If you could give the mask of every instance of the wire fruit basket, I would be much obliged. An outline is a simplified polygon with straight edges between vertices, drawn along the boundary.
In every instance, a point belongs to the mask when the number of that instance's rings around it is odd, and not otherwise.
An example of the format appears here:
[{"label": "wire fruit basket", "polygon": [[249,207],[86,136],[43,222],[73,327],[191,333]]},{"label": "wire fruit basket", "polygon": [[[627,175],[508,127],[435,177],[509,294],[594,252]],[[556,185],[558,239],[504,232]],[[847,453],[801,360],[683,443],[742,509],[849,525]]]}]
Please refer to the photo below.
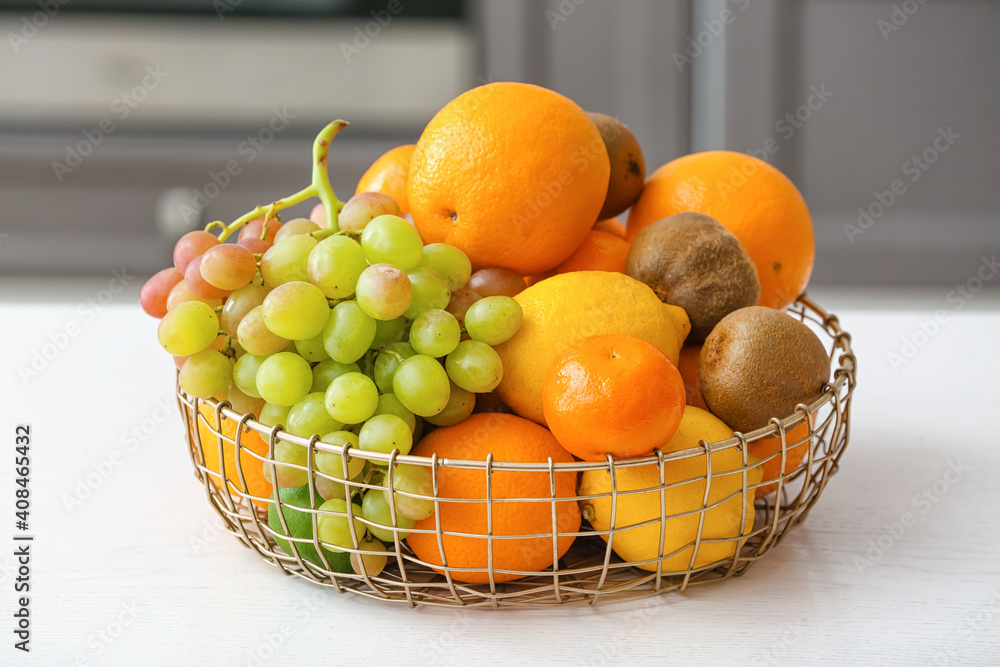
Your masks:
[{"label": "wire fruit basket", "polygon": [[[368,451],[301,438],[233,411],[227,403],[190,397],[178,388],[177,395],[186,426],[195,475],[228,532],[278,570],[336,590],[414,606],[420,605],[497,607],[587,603],[651,596],[742,574],[804,520],[833,475],[848,442],[850,406],[856,382],[856,360],[850,345],[850,335],[839,328],[839,320],[803,295],[787,312],[813,329],[830,350],[832,375],[820,398],[809,405],[798,404],[795,413],[749,434],[736,433],[727,440],[641,459],[564,463],[511,463],[499,461],[432,458]],[[412,496],[433,501],[436,512],[446,502],[474,502],[484,506],[490,518],[500,503],[549,503],[552,515],[551,533],[523,535],[492,534],[492,524],[482,533],[443,530],[439,520],[433,528],[403,529],[392,500],[402,492],[388,493],[393,526],[381,525],[389,563],[379,574],[369,573],[360,557],[358,571],[333,566],[316,529],[322,500],[313,483],[324,474],[313,468],[314,455],[321,450],[342,455],[345,473],[350,459],[362,459],[385,472],[385,479],[374,483],[370,477],[343,482],[351,495],[391,488],[393,471],[398,464],[422,465],[432,470],[434,497]],[[280,463],[273,460],[275,446],[306,448],[309,507],[289,506],[278,493],[267,497],[252,494],[247,482],[254,467],[269,467],[274,480]],[[492,554],[500,540],[520,539],[525,548],[551,549],[553,566],[538,573],[495,568]],[[449,566],[443,538],[447,535],[485,541],[490,557],[486,567],[477,571],[485,583],[468,583],[470,569]],[[547,475],[551,491],[548,497],[491,498],[491,482],[501,473]],[[487,497],[473,500],[441,497],[438,482],[443,469],[479,471],[486,479]],[[659,547],[652,558],[627,563],[615,553],[615,539],[622,543],[625,533],[650,525],[659,526]],[[557,518],[557,505],[580,502],[584,520],[594,519],[593,505],[611,498],[611,525],[599,531],[588,520],[574,531],[562,531]],[[588,471],[604,471],[612,480],[608,492],[557,496],[555,478],[569,474],[578,478]],[[615,509],[636,493],[659,495],[660,516],[641,524],[617,522]],[[706,531],[710,512],[736,499],[739,531],[721,538]],[[420,560],[402,537],[414,532],[434,533],[440,550],[437,564]],[[660,483],[639,491],[618,488],[625,469],[655,465]],[[701,505],[678,513],[667,512],[667,494],[686,485],[703,495]],[[311,514],[313,538],[291,537],[284,508]],[[665,539],[669,525],[696,520],[696,529],[677,547]],[[768,438],[774,439],[773,453],[756,464],[748,459],[748,444]],[[703,472],[685,479],[666,481],[673,466],[694,460]],[[362,538],[356,527],[367,523],[347,502],[345,512],[331,514],[347,517],[355,548]],[[779,473],[754,485],[749,471],[773,459]],[[727,452],[741,455],[742,465],[713,473],[713,462]],[[250,432],[255,432],[268,451],[246,445]],[[268,523],[268,508],[281,520],[280,535]],[[561,558],[557,558],[560,538],[574,541]],[[803,450],[801,461],[788,466],[791,450]],[[727,479],[723,498],[710,492],[721,488]],[[205,464],[208,450],[217,465]],[[698,555],[729,553],[721,559]],[[687,567],[677,568],[679,558]]]}]

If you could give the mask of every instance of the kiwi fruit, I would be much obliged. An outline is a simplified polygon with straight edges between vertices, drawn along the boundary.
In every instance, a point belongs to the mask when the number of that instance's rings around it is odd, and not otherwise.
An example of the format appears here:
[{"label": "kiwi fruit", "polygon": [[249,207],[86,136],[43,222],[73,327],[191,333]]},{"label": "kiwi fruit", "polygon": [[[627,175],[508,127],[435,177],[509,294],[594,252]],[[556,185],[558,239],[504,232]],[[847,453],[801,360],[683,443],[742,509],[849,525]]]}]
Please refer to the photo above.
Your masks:
[{"label": "kiwi fruit", "polygon": [[722,319],[707,338],[702,348],[699,364],[699,376],[702,394],[711,412],[735,430],[747,433],[767,425],[771,418],[783,419],[793,414],[797,403],[809,404],[820,396],[830,372],[829,358],[822,342],[806,325],[781,311],[766,307],[753,306],[734,311]]},{"label": "kiwi fruit", "polygon": [[616,216],[628,209],[639,197],[645,181],[645,159],[637,139],[627,126],[617,119],[604,114],[591,112],[587,114],[600,130],[610,161],[610,174],[608,192],[598,219],[602,220]]},{"label": "kiwi fruit", "polygon": [[642,231],[631,246],[626,261],[626,274],[649,285],[663,302],[683,307],[689,316],[692,328],[686,343],[695,344],[703,341],[722,318],[740,308],[756,305],[760,296],[760,284],[755,266],[738,239],[713,217],[694,212],[683,212],[659,220]]}]

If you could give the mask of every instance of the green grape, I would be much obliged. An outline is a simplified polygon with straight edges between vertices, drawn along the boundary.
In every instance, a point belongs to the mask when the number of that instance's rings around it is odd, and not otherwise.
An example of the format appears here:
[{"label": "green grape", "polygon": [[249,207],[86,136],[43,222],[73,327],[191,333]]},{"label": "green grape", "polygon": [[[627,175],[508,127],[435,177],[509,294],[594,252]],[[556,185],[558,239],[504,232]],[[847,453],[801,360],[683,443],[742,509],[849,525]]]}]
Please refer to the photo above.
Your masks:
[{"label": "green grape", "polygon": [[383,414],[373,416],[365,422],[359,433],[359,447],[367,451],[389,453],[396,449],[403,455],[407,455],[412,447],[412,432],[408,424],[400,417],[393,414]]},{"label": "green grape", "polygon": [[374,413],[378,403],[378,390],[372,379],[361,373],[354,372],[341,375],[332,381],[325,394],[325,404],[328,411],[333,418],[345,424],[359,424],[369,419]]},{"label": "green grape", "polygon": [[460,343],[454,351],[447,356],[446,363],[447,374],[456,385],[468,391],[479,393],[490,392],[499,385],[503,375],[503,368],[501,359],[492,347],[483,342],[472,340],[468,340]]},{"label": "green grape", "polygon": [[362,503],[362,517],[369,522],[368,529],[374,537],[387,542],[393,542],[396,535],[400,541],[406,538],[416,522],[412,519],[403,516],[397,511],[395,516],[396,520],[394,525],[392,511],[384,493],[375,488],[365,493]]},{"label": "green grape", "polygon": [[326,324],[330,311],[329,303],[320,289],[308,282],[292,281],[280,285],[271,291],[265,299],[262,308],[264,322],[268,329],[277,335],[290,340],[302,340],[311,338],[320,334]]},{"label": "green grape", "polygon": [[248,312],[254,308],[263,304],[264,299],[270,290],[264,286],[251,283],[231,293],[224,303],[220,318],[221,329],[231,337],[236,339],[239,324]]},{"label": "green grape", "polygon": [[450,290],[453,291],[467,284],[471,276],[471,263],[467,255],[460,249],[445,243],[433,243],[424,247],[422,257],[419,266],[434,270],[444,278]]},{"label": "green grape", "polygon": [[271,403],[265,402],[260,412],[258,420],[263,424],[269,427],[279,425],[284,426],[291,406],[281,406]]},{"label": "green grape", "polygon": [[519,303],[511,297],[503,296],[489,296],[473,303],[468,309],[465,316],[466,330],[471,338],[491,346],[499,345],[512,337],[518,330],[523,319],[523,312]]},{"label": "green grape", "polygon": [[333,380],[339,376],[349,372],[360,372],[360,369],[356,363],[342,364],[333,360],[328,359],[319,363],[312,369],[313,375],[313,381],[311,392],[325,392]]},{"label": "green grape", "polygon": [[373,219],[364,227],[361,237],[361,246],[367,259],[370,264],[388,263],[404,271],[416,268],[420,262],[423,254],[423,243],[416,229],[404,219],[394,215],[382,215]]},{"label": "green grape", "polygon": [[322,331],[320,334],[311,338],[304,340],[297,340],[293,341],[295,350],[297,353],[311,363],[320,362],[328,360],[329,356],[325,349]]},{"label": "green grape", "polygon": [[308,394],[312,383],[312,371],[307,361],[297,354],[289,352],[280,352],[269,357],[262,362],[256,374],[256,385],[261,397],[270,403],[285,406],[292,406]]},{"label": "green grape", "polygon": [[273,288],[285,283],[296,281],[309,282],[309,275],[307,269],[308,257],[313,248],[317,245],[317,241],[309,235],[296,235],[284,239],[281,243],[277,243],[265,252],[260,261],[260,272],[265,284]]},{"label": "green grape", "polygon": [[310,281],[320,289],[329,299],[344,299],[354,294],[356,284],[361,274],[368,265],[363,250],[357,242],[343,235],[330,236],[317,244],[309,254],[307,269]]},{"label": "green grape", "polygon": [[[353,516],[353,521],[346,515],[348,511],[348,505],[345,499],[334,498],[325,502],[319,507],[319,513],[317,519],[317,534],[320,541],[326,543],[330,550],[335,551],[354,548],[365,536],[366,526],[360,519],[362,515],[362,507],[357,504],[352,504],[351,509]],[[332,512],[343,513],[343,516],[330,514]],[[352,522],[354,536],[352,536]]]},{"label": "green grape", "polygon": [[269,355],[283,351],[291,342],[275,334],[265,326],[263,315],[263,306],[259,306],[250,310],[242,319],[238,327],[238,340],[241,346],[249,353],[259,355]]},{"label": "green grape", "polygon": [[444,357],[456,348],[461,339],[461,329],[457,320],[452,314],[440,309],[431,309],[420,314],[412,324],[409,339],[412,346],[418,353],[433,357]]},{"label": "green grape", "polygon": [[356,301],[344,301],[336,305],[330,312],[322,333],[325,350],[333,360],[346,364],[355,362],[362,357],[371,345],[376,333],[376,321],[361,308]]},{"label": "green grape", "polygon": [[316,392],[308,394],[292,406],[286,418],[285,425],[288,432],[294,435],[307,439],[313,436],[336,431],[341,428],[342,424],[329,415],[325,407],[324,400],[325,393]]},{"label": "green grape", "polygon": [[275,234],[273,243],[277,244],[289,237],[297,235],[310,234],[321,229],[314,221],[304,218],[297,218],[282,224]]},{"label": "green grape", "polygon": [[476,405],[476,395],[452,383],[450,387],[450,395],[448,403],[444,409],[436,415],[426,418],[429,423],[439,426],[450,426],[463,421],[471,415]]},{"label": "green grape", "polygon": [[386,414],[400,417],[407,425],[412,433],[416,427],[416,416],[404,406],[394,394],[390,393],[384,393],[379,396],[378,405],[376,409],[375,416]]},{"label": "green grape", "polygon": [[227,395],[227,399],[234,411],[241,414],[259,415],[261,410],[265,403],[262,398],[255,398],[248,395],[244,392],[234,383],[228,388]]},{"label": "green grape", "polygon": [[308,484],[308,473],[306,468],[308,463],[308,452],[307,448],[284,441],[275,441],[273,458],[276,477],[275,481],[272,471],[272,464],[270,460],[262,461],[264,477],[275,486],[286,488],[294,488]]},{"label": "green grape", "polygon": [[200,301],[187,301],[176,305],[164,315],[158,326],[158,340],[165,351],[174,356],[190,356],[202,351],[214,342],[219,332],[219,319],[212,307]]},{"label": "green grape", "polygon": [[407,359],[400,364],[393,377],[393,392],[404,406],[416,415],[425,417],[437,414],[446,407],[450,396],[450,385],[446,371],[435,358],[424,355],[417,355]]},{"label": "green grape", "polygon": [[412,298],[409,306],[404,313],[406,318],[415,319],[423,312],[433,309],[445,309],[450,301],[451,293],[445,280],[435,271],[421,266],[408,272],[407,275],[412,286]]},{"label": "green grape", "polygon": [[389,320],[376,320],[376,334],[374,339],[371,344],[371,349],[379,349],[392,343],[400,341],[404,336],[407,325],[407,321],[403,316]]},{"label": "green grape", "polygon": [[366,574],[370,577],[377,577],[384,569],[388,560],[387,550],[384,544],[377,540],[366,539],[359,543],[358,548],[360,553],[351,553],[350,560],[353,571],[357,574]]},{"label": "green grape", "polygon": [[341,482],[329,479],[317,473],[314,476],[315,487],[317,492],[324,500],[337,499],[347,499],[350,495],[346,486]]},{"label": "green grape", "polygon": [[406,359],[415,355],[416,353],[412,346],[406,342],[396,342],[384,347],[396,354],[389,354],[383,351],[375,358],[373,373],[377,386],[382,393],[392,393],[392,382],[394,374],[401,363],[397,356]]},{"label": "green grape", "polygon": [[[397,464],[393,472],[392,483],[395,507],[398,514],[417,521],[424,519],[432,515],[435,510],[433,483],[431,470],[425,467],[413,465]],[[384,488],[383,492],[388,503],[390,492],[388,488]],[[417,498],[407,494],[423,496],[425,498]]]},{"label": "green grape", "polygon": [[413,295],[413,287],[406,273],[390,264],[375,264],[365,269],[358,278],[356,289],[356,300],[363,310],[372,317],[378,320],[393,320],[403,315],[410,306]]},{"label": "green grape", "polygon": [[[331,477],[340,481],[356,479],[363,472],[366,461],[360,458],[349,456],[347,460],[347,474],[345,478],[344,467],[344,457],[340,454],[317,450],[315,457],[316,466],[318,470]],[[348,431],[338,430],[324,435],[321,439],[322,443],[345,448],[360,448],[359,441],[359,436]]]},{"label": "green grape", "polygon": [[207,349],[190,356],[181,369],[179,375],[179,382],[181,389],[188,394],[200,398],[209,398],[227,390],[233,380],[233,362],[225,355],[217,350]]},{"label": "green grape", "polygon": [[247,353],[240,357],[236,362],[233,373],[233,379],[237,387],[249,396],[256,398],[261,398],[256,383],[256,375],[260,366],[267,357],[263,355],[255,355]]}]

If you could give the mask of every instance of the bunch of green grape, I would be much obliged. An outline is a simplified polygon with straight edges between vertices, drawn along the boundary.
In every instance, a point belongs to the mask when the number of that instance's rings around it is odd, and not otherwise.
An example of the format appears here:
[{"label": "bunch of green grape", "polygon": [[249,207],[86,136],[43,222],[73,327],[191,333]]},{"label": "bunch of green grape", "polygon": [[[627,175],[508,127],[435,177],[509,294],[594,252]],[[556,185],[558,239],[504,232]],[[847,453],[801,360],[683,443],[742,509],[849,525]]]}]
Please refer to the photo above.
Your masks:
[{"label": "bunch of green grape", "polygon": [[[335,230],[301,218],[284,223],[264,215],[243,225],[237,243],[224,243],[208,231],[190,232],[174,248],[174,267],[157,273],[142,289],[140,301],[147,313],[159,317],[158,340],[179,366],[179,387],[190,396],[229,402],[233,409],[302,438],[319,437],[321,443],[371,452],[408,454],[427,426],[452,426],[473,414],[477,395],[493,391],[504,376],[501,359],[493,348],[517,333],[523,311],[512,296],[525,286],[521,276],[498,268],[474,272],[464,251],[441,242],[425,246],[415,228],[401,216],[393,199],[377,193],[360,193],[344,204]],[[316,450],[313,473],[316,491],[324,500],[318,520],[318,538],[330,549],[362,550],[351,554],[357,571],[363,558],[369,575],[386,564],[384,541],[406,538],[408,529],[434,512],[431,470],[420,466],[396,465],[392,472],[361,459]],[[299,487],[308,483],[308,449],[279,440],[263,472],[277,488]],[[355,518],[355,544],[346,511],[349,501]]]}]

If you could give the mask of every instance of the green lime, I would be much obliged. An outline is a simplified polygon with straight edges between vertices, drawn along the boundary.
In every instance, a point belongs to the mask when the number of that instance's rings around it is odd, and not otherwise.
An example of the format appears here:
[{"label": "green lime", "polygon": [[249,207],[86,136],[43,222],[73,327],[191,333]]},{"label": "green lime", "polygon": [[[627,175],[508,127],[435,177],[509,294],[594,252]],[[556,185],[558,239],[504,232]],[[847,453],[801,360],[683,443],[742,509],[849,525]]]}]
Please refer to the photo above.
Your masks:
[{"label": "green lime", "polygon": [[[306,508],[310,507],[310,496],[308,484],[297,487],[279,487],[278,491],[282,504],[282,513],[292,538],[313,540],[313,528],[312,515],[308,512],[297,511],[287,506]],[[349,573],[353,572],[350,562],[350,554],[345,552],[335,552],[328,549],[323,550],[333,572]],[[314,545],[309,543],[296,542],[295,546],[302,558],[323,568],[323,563]],[[268,526],[278,534],[285,535],[278,512],[277,503],[271,503],[268,509]],[[292,548],[287,540],[275,537],[276,544],[288,554],[292,554]],[[317,492],[315,496],[318,501],[323,501]]]}]

